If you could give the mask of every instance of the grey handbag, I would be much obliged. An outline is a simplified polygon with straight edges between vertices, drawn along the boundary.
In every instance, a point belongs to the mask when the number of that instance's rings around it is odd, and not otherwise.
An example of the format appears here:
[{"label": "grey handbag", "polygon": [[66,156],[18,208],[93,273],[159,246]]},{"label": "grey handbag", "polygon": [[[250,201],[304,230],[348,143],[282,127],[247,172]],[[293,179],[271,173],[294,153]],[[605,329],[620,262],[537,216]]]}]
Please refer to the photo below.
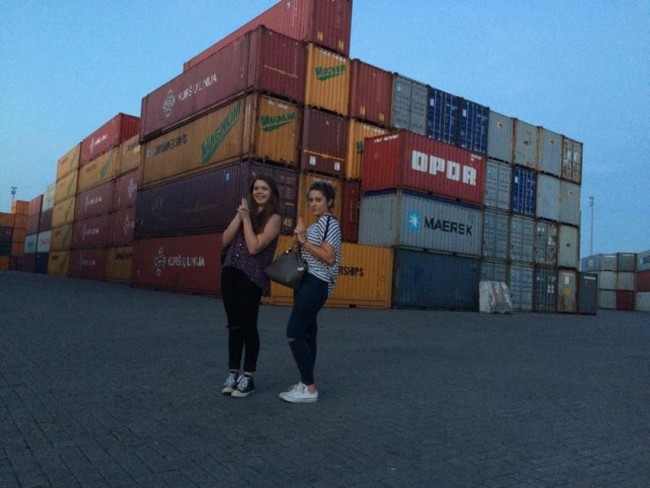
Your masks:
[{"label": "grey handbag", "polygon": [[307,270],[307,265],[300,254],[289,249],[278,256],[264,271],[270,279],[275,282],[294,289],[298,289]]}]

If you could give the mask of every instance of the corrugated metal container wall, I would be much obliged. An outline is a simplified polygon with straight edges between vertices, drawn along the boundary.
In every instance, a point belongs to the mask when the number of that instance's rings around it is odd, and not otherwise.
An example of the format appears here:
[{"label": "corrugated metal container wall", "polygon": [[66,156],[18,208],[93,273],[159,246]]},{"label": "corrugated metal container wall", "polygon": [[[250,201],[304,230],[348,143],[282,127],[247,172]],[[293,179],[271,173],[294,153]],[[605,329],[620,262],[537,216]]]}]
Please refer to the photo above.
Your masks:
[{"label": "corrugated metal container wall", "polygon": [[512,163],[513,157],[513,133],[514,119],[490,110],[488,124],[488,138],[487,151],[488,157],[507,163]]},{"label": "corrugated metal container wall", "polygon": [[222,247],[222,234],[215,233],[188,236],[172,237],[164,237],[134,241],[132,263],[132,286],[183,292],[192,292],[213,295],[221,295],[221,272],[220,255]]},{"label": "corrugated metal container wall", "polygon": [[534,169],[538,169],[538,132],[537,127],[518,119],[514,119],[514,134],[515,134],[513,163],[522,166],[528,167]]},{"label": "corrugated metal container wall", "polygon": [[450,144],[458,145],[458,97],[434,88],[428,86],[428,92],[427,97],[428,101],[427,108],[427,129],[426,133],[427,137]]},{"label": "corrugated metal container wall", "polygon": [[72,242],[73,224],[69,223],[52,229],[51,251],[62,251],[67,250],[71,248]]},{"label": "corrugated metal container wall", "polygon": [[462,148],[482,154],[487,154],[489,108],[463,98],[459,98],[458,123],[459,128],[458,145]]},{"label": "corrugated metal container wall", "polygon": [[501,212],[485,210],[483,218],[483,229],[482,252],[482,257],[507,259],[508,254],[508,245],[510,222],[508,214]]},{"label": "corrugated metal container wall", "polygon": [[565,179],[577,183],[581,183],[583,150],[583,144],[563,136],[562,141],[562,146],[563,150],[562,155],[562,163],[561,176]]},{"label": "corrugated metal container wall", "polygon": [[605,309],[616,309],[616,290],[608,290],[598,289],[598,308]]},{"label": "corrugated metal container wall", "polygon": [[580,186],[566,181],[560,181],[560,204],[559,221],[577,226],[580,225],[581,212],[580,211]]},{"label": "corrugated metal container wall", "polygon": [[622,311],[634,311],[634,292],[630,291],[616,290],[616,309]]},{"label": "corrugated metal container wall", "polygon": [[348,126],[347,149],[344,167],[345,177],[351,179],[360,179],[362,174],[362,165],[365,139],[376,137],[386,134],[388,130],[350,118]]},{"label": "corrugated metal container wall", "polygon": [[358,238],[359,215],[360,197],[360,181],[343,181],[341,184],[341,196],[340,200],[341,214],[341,218],[340,222],[343,241],[357,242]]},{"label": "corrugated metal container wall", "polygon": [[126,245],[131,244],[134,239],[134,233],[136,218],[136,211],[135,207],[125,207],[111,214],[110,219],[109,244],[115,246]]},{"label": "corrugated metal container wall", "polygon": [[393,296],[393,306],[397,308],[420,308],[470,310],[478,310],[479,295],[480,265],[478,260],[474,259],[426,252],[401,249],[396,249],[394,261]]},{"label": "corrugated metal container wall", "polygon": [[70,251],[66,250],[67,251],[50,252],[49,255],[47,269],[47,274],[57,276],[64,276],[64,277],[69,275],[70,261]]},{"label": "corrugated metal container wall", "polygon": [[391,103],[393,79],[393,75],[389,72],[364,62],[358,59],[353,59],[351,63],[349,106],[348,112],[350,117],[377,124],[384,127],[390,124]]},{"label": "corrugated metal container wall", "polygon": [[392,105],[391,108],[391,127],[399,129],[405,129],[421,135],[426,135],[427,131],[428,95],[428,90],[427,86],[421,83],[396,74],[393,80]]},{"label": "corrugated metal container wall", "polygon": [[121,208],[135,205],[137,198],[137,194],[139,178],[139,171],[133,170],[120,176],[115,181],[115,190],[113,200],[113,206],[112,210],[117,210]]},{"label": "corrugated metal container wall", "polygon": [[537,312],[557,312],[557,269],[546,267],[535,267],[534,274],[534,301],[533,310]]},{"label": "corrugated metal container wall", "polygon": [[596,254],[598,255],[589,256],[581,259],[581,271],[617,271],[617,256],[614,254]]},{"label": "corrugated metal container wall", "polygon": [[72,223],[74,219],[74,213],[76,197],[71,197],[66,200],[56,204],[53,209],[52,218],[52,228],[58,227],[62,225]]},{"label": "corrugated metal container wall", "polygon": [[597,305],[598,283],[596,274],[588,273],[580,273],[578,280],[578,299],[577,312],[581,314],[588,314],[595,315],[597,312]]},{"label": "corrugated metal container wall", "polygon": [[117,171],[117,176],[121,175],[138,168],[140,166],[141,154],[141,147],[138,134],[123,143],[120,147],[119,167]]},{"label": "corrugated metal container wall", "polygon": [[48,210],[53,208],[55,203],[56,183],[49,184],[43,196],[43,200],[42,211]]},{"label": "corrugated metal container wall", "polygon": [[112,180],[88,190],[78,193],[75,206],[74,220],[77,221],[100,215],[109,213],[113,208],[113,202],[115,190],[115,181]]},{"label": "corrugated metal container wall", "polygon": [[307,68],[305,84],[305,105],[333,112],[342,116],[348,116],[348,111],[350,80],[350,60],[338,54],[321,48],[312,44],[307,45]]},{"label": "corrugated metal container wall", "polygon": [[305,45],[261,26],[234,41],[205,60],[179,75],[144,97],[142,101],[142,120],[141,139],[147,141],[200,116],[250,90],[262,91],[302,103],[305,80]]},{"label": "corrugated metal container wall", "polygon": [[518,264],[511,264],[509,272],[509,278],[508,285],[510,289],[512,305],[514,310],[519,311],[531,311],[533,307],[533,287],[534,281],[533,274],[533,266]]},{"label": "corrugated metal container wall", "polygon": [[485,259],[481,261],[481,281],[490,281],[507,282],[508,280],[507,266],[505,261],[501,260]]},{"label": "corrugated metal container wall", "polygon": [[538,174],[537,180],[536,216],[556,222],[560,220],[560,179],[543,174]]},{"label": "corrugated metal container wall", "polygon": [[96,248],[108,246],[110,233],[110,214],[106,214],[100,216],[74,222],[72,238],[72,249],[81,249]]},{"label": "corrugated metal container wall", "polygon": [[81,166],[94,159],[125,141],[138,134],[140,129],[140,118],[134,116],[118,113],[118,114],[81,141],[79,166]]},{"label": "corrugated metal container wall", "polygon": [[107,250],[103,248],[96,248],[94,249],[84,249],[72,250],[70,253],[70,269],[69,274],[71,277],[96,280],[102,280],[105,278]]},{"label": "corrugated metal container wall", "polygon": [[557,267],[558,247],[558,229],[556,224],[542,221],[535,221],[534,253],[534,263],[549,266]]},{"label": "corrugated metal container wall", "polygon": [[79,166],[80,153],[80,149],[81,145],[78,143],[61,157],[58,159],[57,166],[56,180],[58,181],[70,173],[77,170]]},{"label": "corrugated metal container wall", "polygon": [[76,195],[78,186],[78,177],[79,173],[76,171],[70,173],[66,176],[56,182],[55,195],[55,200],[54,198],[55,205],[75,195]]},{"label": "corrugated metal container wall", "polygon": [[635,273],[631,272],[616,272],[616,290],[622,290],[635,291]]},{"label": "corrugated metal container wall", "polygon": [[600,271],[596,274],[598,274],[599,288],[602,289],[609,289],[613,290],[616,289],[616,272],[610,271]]},{"label": "corrugated metal container wall", "polygon": [[41,214],[41,210],[43,199],[43,195],[39,195],[39,196],[31,200],[28,212],[28,217],[26,227],[26,234],[36,234],[39,230],[39,226]]},{"label": "corrugated metal container wall", "polygon": [[36,253],[49,253],[51,248],[51,242],[52,232],[53,231],[49,230],[44,232],[40,232],[37,236],[37,242]]},{"label": "corrugated metal container wall", "polygon": [[[341,226],[343,226],[341,209],[342,210],[341,198],[342,192],[342,181],[332,177],[309,173],[299,173],[299,179],[298,192],[295,200],[297,209],[296,214],[297,218],[301,217],[306,225],[309,225],[316,220],[307,203],[307,198],[310,186],[317,181],[325,181],[329,183],[334,187],[335,195],[334,207],[331,209],[331,213],[338,219]],[[294,230],[292,226],[291,232]]]},{"label": "corrugated metal container wall", "polygon": [[617,271],[625,271],[632,272],[636,271],[636,267],[637,255],[636,253],[617,253]]},{"label": "corrugated metal container wall", "polygon": [[366,141],[363,158],[362,187],[363,192],[396,188],[420,191],[472,203],[482,203],[485,186],[485,160],[483,156],[422,136],[405,131],[395,134],[383,136]]},{"label": "corrugated metal container wall", "polygon": [[348,122],[346,118],[312,108],[305,108],[302,139],[301,166],[302,171],[313,171],[333,176],[343,176],[345,169],[345,159],[346,155]]},{"label": "corrugated metal container wall", "polygon": [[[391,304],[392,275],[393,271],[393,253],[391,249],[365,246],[344,242],[342,246],[340,271],[333,295],[326,303],[325,307],[390,308]],[[276,305],[289,305],[293,303],[293,290],[271,282],[271,296],[263,299],[264,303]],[[281,236],[277,249],[276,255],[289,248],[291,244],[291,236]]]},{"label": "corrugated metal container wall", "polygon": [[86,190],[102,184],[115,178],[119,165],[119,161],[121,153],[120,148],[116,147],[98,157],[82,166],[79,171],[78,186],[78,192],[80,193]]},{"label": "corrugated metal container wall", "polygon": [[486,207],[492,207],[508,211],[511,207],[511,194],[512,168],[507,164],[488,159],[486,167],[486,178],[484,199],[483,202]]},{"label": "corrugated metal container wall", "polygon": [[539,140],[539,171],[547,173],[558,177],[561,175],[562,153],[562,136],[556,133],[542,127],[539,127],[539,132],[538,136]]},{"label": "corrugated metal container wall", "polygon": [[635,280],[636,291],[642,292],[646,292],[650,291],[650,269],[645,271],[636,272],[635,276],[636,282]]},{"label": "corrugated metal container wall", "polygon": [[133,251],[133,246],[127,246],[125,247],[113,247],[107,249],[105,277],[108,281],[131,282],[131,274]]},{"label": "corrugated metal container wall", "polygon": [[48,209],[50,210],[46,210],[41,213],[38,225],[38,230],[40,231],[47,230],[51,230],[52,226],[53,208]]},{"label": "corrugated metal container wall", "polygon": [[231,221],[242,197],[249,193],[249,186],[256,175],[266,175],[274,178],[279,186],[282,223],[282,232],[291,233],[295,227],[298,175],[295,170],[262,163],[240,162],[234,165],[167,182],[162,185],[140,191],[137,198],[136,211],[136,238],[191,233],[205,233],[223,231]]},{"label": "corrugated metal container wall", "polygon": [[264,25],[268,28],[300,41],[313,42],[345,56],[349,55],[350,44],[352,9],[352,0],[304,0],[296,1],[283,0],[183,64],[183,69],[186,71],[236,39],[259,26]]},{"label": "corrugated metal container wall", "polygon": [[579,262],[579,233],[577,228],[565,225],[559,225],[558,234],[558,267],[576,268],[577,270]]},{"label": "corrugated metal container wall", "polygon": [[537,176],[534,171],[521,167],[514,167],[512,171],[511,204],[511,210],[516,213],[530,216],[534,216],[536,212],[537,184]]},{"label": "corrugated metal container wall", "polygon": [[275,162],[294,167],[298,165],[299,156],[298,151],[301,136],[303,112],[302,108],[297,105],[264,95],[252,98],[252,105],[247,105],[247,111],[252,111],[251,115],[246,117],[247,123],[245,129],[252,133],[244,136],[245,149],[249,145],[248,153],[250,157]]},{"label": "corrugated metal container wall", "polygon": [[512,215],[510,223],[509,258],[514,262],[529,263],[533,263],[534,238],[535,234],[535,223],[533,219],[527,217]]},{"label": "corrugated metal container wall", "polygon": [[637,257],[636,270],[639,271],[645,271],[650,270],[650,250],[637,253]]},{"label": "corrugated metal container wall", "polygon": [[23,249],[24,254],[31,254],[36,253],[38,235],[36,234],[31,234],[26,236]]},{"label": "corrugated metal container wall", "polygon": [[467,205],[457,204],[417,194],[399,191],[395,191],[363,195],[361,199],[359,234],[359,243],[369,245],[407,247],[457,253],[473,256],[480,256],[482,236],[482,212],[477,208]]},{"label": "corrugated metal container wall", "polygon": [[577,272],[572,270],[559,270],[558,275],[558,312],[571,313],[576,313],[577,309]]},{"label": "corrugated metal container wall", "polygon": [[650,292],[639,292],[641,293],[636,293],[635,298],[635,310],[645,312],[650,312]]}]

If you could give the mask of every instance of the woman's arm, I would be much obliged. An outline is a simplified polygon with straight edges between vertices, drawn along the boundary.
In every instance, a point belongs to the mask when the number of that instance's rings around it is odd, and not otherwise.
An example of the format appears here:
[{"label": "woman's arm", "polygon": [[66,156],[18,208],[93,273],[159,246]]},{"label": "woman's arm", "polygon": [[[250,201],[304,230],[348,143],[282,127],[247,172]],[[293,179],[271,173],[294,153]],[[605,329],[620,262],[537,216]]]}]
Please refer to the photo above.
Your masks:
[{"label": "woman's arm", "polygon": [[255,234],[252,225],[249,214],[247,214],[242,216],[242,220],[244,235],[248,252],[252,255],[254,255],[260,252],[264,249],[279,235],[281,226],[281,219],[279,214],[272,215],[267,222],[263,230],[260,234]]},{"label": "woman's arm", "polygon": [[239,229],[242,221],[239,211],[234,217],[224,232],[222,236],[222,243],[223,247],[230,245]]}]

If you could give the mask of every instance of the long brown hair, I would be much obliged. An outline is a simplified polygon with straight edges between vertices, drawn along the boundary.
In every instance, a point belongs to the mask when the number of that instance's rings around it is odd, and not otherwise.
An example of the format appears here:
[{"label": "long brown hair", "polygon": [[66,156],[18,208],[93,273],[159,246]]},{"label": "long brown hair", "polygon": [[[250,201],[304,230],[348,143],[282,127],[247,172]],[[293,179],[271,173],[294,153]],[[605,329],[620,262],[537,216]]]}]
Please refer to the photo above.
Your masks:
[{"label": "long brown hair", "polygon": [[[254,232],[257,234],[263,230],[267,222],[274,214],[279,213],[279,201],[280,199],[278,186],[274,179],[264,175],[260,175],[255,177],[250,184],[248,200],[249,200],[249,207],[251,210],[251,221]],[[254,184],[258,181],[263,181],[268,185],[271,190],[271,196],[268,202],[261,211],[257,211],[257,205],[254,200],[253,195]]]}]

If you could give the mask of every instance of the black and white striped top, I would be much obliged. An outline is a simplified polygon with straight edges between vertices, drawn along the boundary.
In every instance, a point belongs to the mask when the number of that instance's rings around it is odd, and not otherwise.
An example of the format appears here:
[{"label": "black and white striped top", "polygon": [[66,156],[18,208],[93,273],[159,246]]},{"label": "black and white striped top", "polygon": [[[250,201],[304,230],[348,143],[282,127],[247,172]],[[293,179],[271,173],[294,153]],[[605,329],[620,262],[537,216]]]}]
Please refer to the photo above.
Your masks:
[{"label": "black and white striped top", "polygon": [[340,226],[338,220],[334,217],[330,215],[323,215],[313,224],[307,228],[307,240],[313,244],[320,246],[321,242],[324,240],[330,244],[334,250],[335,254],[335,261],[331,266],[316,258],[302,246],[301,251],[303,259],[307,262],[308,268],[308,272],[314,276],[328,283],[328,298],[332,296],[336,282],[338,277],[341,257],[341,243],[342,239]]}]

